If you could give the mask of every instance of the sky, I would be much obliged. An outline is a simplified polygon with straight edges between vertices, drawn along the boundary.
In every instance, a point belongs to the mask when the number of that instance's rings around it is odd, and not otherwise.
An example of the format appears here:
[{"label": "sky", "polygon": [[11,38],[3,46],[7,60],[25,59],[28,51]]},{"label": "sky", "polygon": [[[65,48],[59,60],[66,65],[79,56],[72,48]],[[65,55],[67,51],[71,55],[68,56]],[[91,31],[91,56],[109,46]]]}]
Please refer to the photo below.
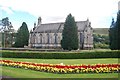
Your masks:
[{"label": "sky", "polygon": [[42,24],[47,23],[64,22],[68,14],[71,13],[74,17],[76,21],[84,21],[88,19],[91,23],[91,26],[94,28],[109,28],[112,21],[112,18],[115,18],[116,21],[116,18],[118,10],[118,4],[119,0],[0,0],[0,20],[2,20],[2,18],[8,17],[10,22],[12,22],[12,24],[16,31],[21,26],[23,22],[26,22],[29,29],[30,31],[34,26],[35,21],[37,24],[38,17],[41,17],[42,19]]}]

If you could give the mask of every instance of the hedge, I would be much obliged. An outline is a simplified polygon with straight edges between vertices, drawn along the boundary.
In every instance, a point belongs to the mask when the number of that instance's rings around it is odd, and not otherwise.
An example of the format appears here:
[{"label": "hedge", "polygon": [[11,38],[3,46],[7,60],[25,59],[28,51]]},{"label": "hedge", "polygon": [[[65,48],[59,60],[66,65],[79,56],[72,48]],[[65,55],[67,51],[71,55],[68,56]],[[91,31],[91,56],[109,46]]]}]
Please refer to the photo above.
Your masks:
[{"label": "hedge", "polygon": [[95,52],[97,51],[89,52],[33,52],[27,51],[29,52],[21,51],[23,52],[19,51],[0,51],[1,55],[2,53],[1,57],[6,58],[26,58],[41,59],[83,59],[98,58],[120,58],[120,51],[99,51]]}]

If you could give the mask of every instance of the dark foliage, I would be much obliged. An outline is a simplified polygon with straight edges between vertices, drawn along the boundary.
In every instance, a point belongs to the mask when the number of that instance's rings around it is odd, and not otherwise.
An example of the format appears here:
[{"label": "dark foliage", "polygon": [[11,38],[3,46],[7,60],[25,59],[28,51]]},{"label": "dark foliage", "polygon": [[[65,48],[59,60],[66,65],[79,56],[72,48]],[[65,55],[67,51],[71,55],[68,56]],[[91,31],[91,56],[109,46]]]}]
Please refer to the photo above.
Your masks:
[{"label": "dark foliage", "polygon": [[23,47],[28,45],[29,37],[29,31],[26,23],[24,22],[23,21],[22,25],[18,30],[17,35],[16,33],[17,37],[16,35],[16,40],[14,46],[15,47]]},{"label": "dark foliage", "polygon": [[71,14],[69,14],[66,19],[64,26],[63,33],[62,31],[62,36],[61,45],[64,50],[74,50],[78,49],[78,33],[76,24],[74,18]]},{"label": "dark foliage", "polygon": [[117,20],[114,24],[113,27],[110,27],[109,34],[110,38],[109,36],[110,40],[110,49],[115,50],[120,50],[120,42],[119,44],[120,38],[120,10],[117,15]]},{"label": "dark foliage", "polygon": [[80,53],[70,52],[71,53],[67,52],[62,53],[60,52],[55,52],[57,53],[53,52],[42,52],[38,53],[40,52],[34,52],[36,53],[32,52],[20,51],[4,51],[0,54],[2,54],[1,57],[6,58],[26,58],[41,59],[85,59],[100,58],[120,58],[120,54],[119,56],[120,51],[101,51],[87,52],[78,52]]}]

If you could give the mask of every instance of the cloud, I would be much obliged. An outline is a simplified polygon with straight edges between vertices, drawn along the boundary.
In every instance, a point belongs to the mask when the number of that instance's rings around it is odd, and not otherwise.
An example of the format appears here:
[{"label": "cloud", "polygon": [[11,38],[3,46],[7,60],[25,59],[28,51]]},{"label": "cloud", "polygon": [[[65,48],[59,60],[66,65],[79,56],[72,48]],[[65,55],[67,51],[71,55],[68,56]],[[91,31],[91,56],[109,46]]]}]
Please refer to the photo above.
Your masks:
[{"label": "cloud", "polygon": [[8,13],[9,14],[13,14],[14,13],[10,8],[2,6],[1,8],[0,6],[1,12],[2,10]]},{"label": "cloud", "polygon": [[64,21],[64,17],[62,16],[47,16],[46,20],[47,20],[54,23],[55,22],[63,22]]},{"label": "cloud", "polygon": [[116,17],[117,9],[118,11],[117,7],[118,9],[118,4],[117,4],[119,0],[28,0],[30,1],[26,0],[0,0],[0,6],[2,6],[2,9],[9,13],[12,13],[12,9],[14,11],[18,11],[27,12],[32,15],[37,17],[41,16],[43,21],[41,22],[45,23],[55,21],[64,21],[67,15],[70,13],[74,16],[77,21],[80,20],[78,21],[83,20],[87,20],[85,19],[90,18],[90,20],[95,28],[95,26],[101,26],[102,24],[98,22],[102,20],[107,20],[105,19],[109,17],[113,18],[111,17]]}]

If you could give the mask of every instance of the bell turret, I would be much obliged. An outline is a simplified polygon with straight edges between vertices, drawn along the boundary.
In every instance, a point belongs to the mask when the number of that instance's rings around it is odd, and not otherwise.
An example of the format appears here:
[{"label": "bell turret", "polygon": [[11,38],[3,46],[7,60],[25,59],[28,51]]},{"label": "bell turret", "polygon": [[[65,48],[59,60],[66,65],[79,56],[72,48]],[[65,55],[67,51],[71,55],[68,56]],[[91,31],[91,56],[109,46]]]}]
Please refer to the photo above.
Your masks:
[{"label": "bell turret", "polygon": [[41,24],[41,20],[42,20],[40,16],[38,19],[38,24],[36,25],[40,26]]},{"label": "bell turret", "polygon": [[34,25],[33,32],[36,28],[36,23],[34,23]]}]

